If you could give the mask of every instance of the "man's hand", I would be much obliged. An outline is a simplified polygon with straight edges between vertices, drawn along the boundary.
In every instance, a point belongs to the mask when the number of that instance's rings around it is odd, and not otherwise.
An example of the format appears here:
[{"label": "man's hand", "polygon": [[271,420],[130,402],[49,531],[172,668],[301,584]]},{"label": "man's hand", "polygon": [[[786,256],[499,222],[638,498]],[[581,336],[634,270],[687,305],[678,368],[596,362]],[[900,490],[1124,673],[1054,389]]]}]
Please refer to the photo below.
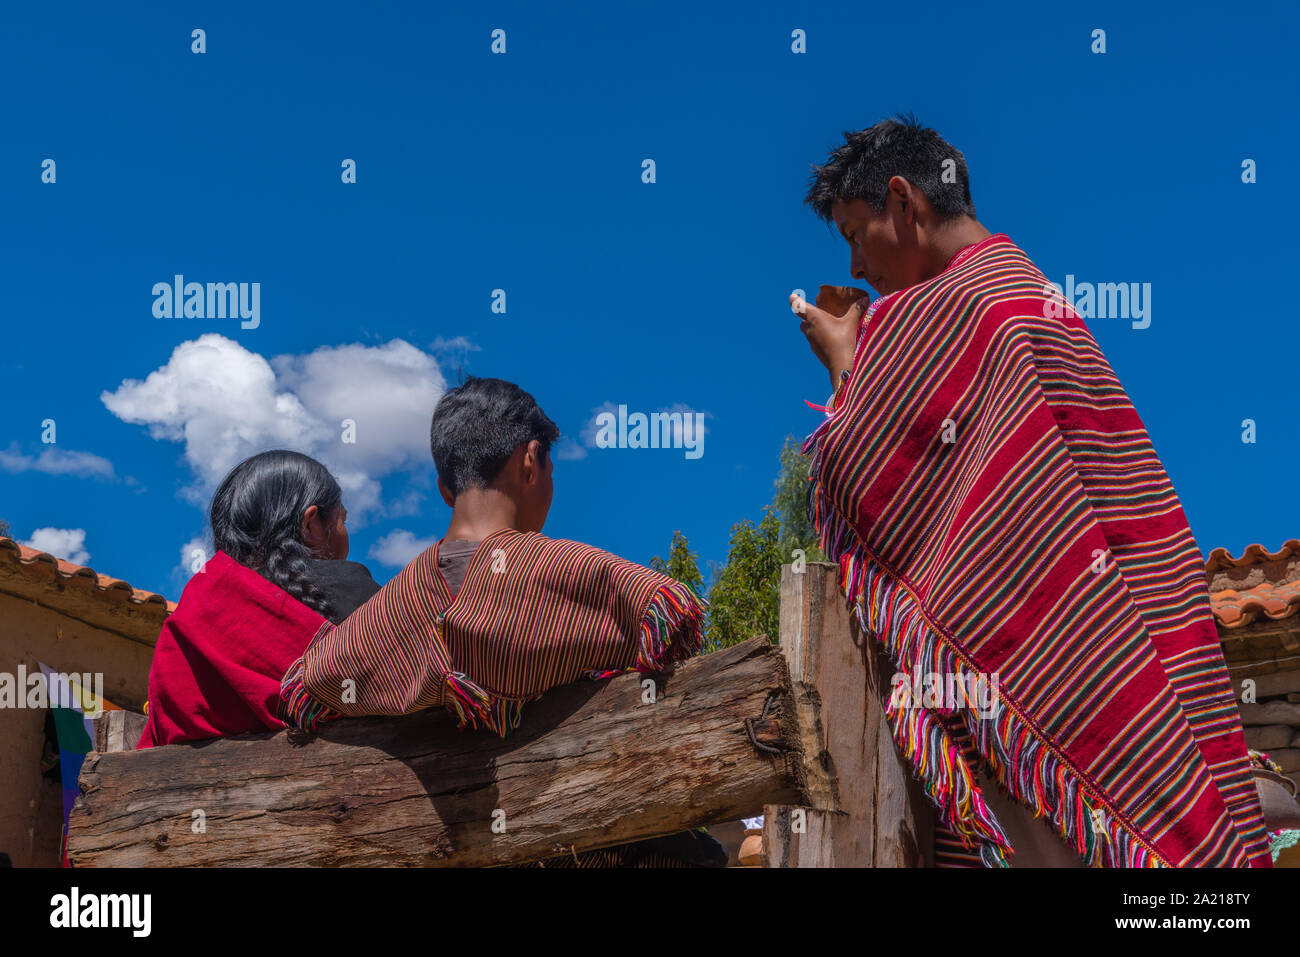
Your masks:
[{"label": "man's hand", "polygon": [[838,386],[841,372],[852,367],[861,318],[869,302],[869,294],[864,290],[848,287],[821,285],[814,306],[792,293],[790,299],[792,309],[803,318],[799,327],[805,335],[814,354],[829,372],[833,389]]}]

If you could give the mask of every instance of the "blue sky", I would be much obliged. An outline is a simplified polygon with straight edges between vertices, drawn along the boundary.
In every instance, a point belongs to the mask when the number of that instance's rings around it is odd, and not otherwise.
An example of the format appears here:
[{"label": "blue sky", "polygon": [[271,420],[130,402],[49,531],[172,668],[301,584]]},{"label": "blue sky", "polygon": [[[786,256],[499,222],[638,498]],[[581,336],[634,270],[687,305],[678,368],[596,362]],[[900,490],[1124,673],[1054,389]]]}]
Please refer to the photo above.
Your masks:
[{"label": "blue sky", "polygon": [[[442,534],[449,512],[431,490],[424,394],[454,376],[453,367],[519,381],[572,439],[556,467],[556,499],[547,530],[645,562],[682,529],[705,561],[725,559],[730,526],[769,503],[782,437],[811,431],[828,387],[785,302],[790,289],[849,282],[847,246],[801,204],[808,171],[848,131],[908,108],[965,152],[981,222],[1015,240],[1053,280],[1151,283],[1151,327],[1100,318],[1090,325],[1145,421],[1204,550],[1300,537],[1300,506],[1287,487],[1300,462],[1293,382],[1298,336],[1288,280],[1294,270],[1295,14],[1254,5],[1233,17],[1185,4],[1169,19],[1121,3],[1005,10],[992,20],[969,6],[828,4],[535,5],[319,4],[291,13],[275,4],[7,5],[0,17],[5,134],[0,160],[5,310],[0,366],[7,389],[0,429],[0,515],[23,540],[40,527],[85,532],[80,546],[95,569],[178,598],[182,547],[204,533],[203,500],[227,458],[286,435],[338,454],[357,491],[352,554],[383,580],[395,572],[378,557]],[[704,452],[588,448],[582,430],[606,404],[706,412]],[[197,282],[260,282],[260,323],[154,317],[152,287],[180,273]],[[357,447],[342,449],[326,434],[349,407],[360,409]],[[506,30],[506,55],[489,52],[494,28]],[[792,30],[806,30],[807,54],[790,52]],[[192,29],[206,30],[207,53],[191,53]],[[357,161],[357,183],[340,182],[343,159]],[[1240,182],[1245,158],[1256,160],[1258,183]],[[1089,52],[1095,28],[1106,30],[1106,54]],[[56,421],[56,445],[41,444],[43,420]],[[492,313],[492,289],[506,290],[506,314]],[[56,160],[56,183],[41,183],[43,159]],[[641,182],[643,159],[656,161],[656,183]],[[1245,418],[1256,421],[1257,442],[1241,442]]]}]

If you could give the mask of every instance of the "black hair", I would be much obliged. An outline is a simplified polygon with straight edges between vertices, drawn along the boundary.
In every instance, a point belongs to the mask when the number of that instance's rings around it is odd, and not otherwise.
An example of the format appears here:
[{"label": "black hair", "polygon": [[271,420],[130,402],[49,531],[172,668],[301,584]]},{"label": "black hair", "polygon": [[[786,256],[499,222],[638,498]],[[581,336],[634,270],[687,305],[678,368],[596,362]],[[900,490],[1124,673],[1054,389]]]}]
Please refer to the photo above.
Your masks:
[{"label": "black hair", "polygon": [[933,130],[920,125],[912,114],[908,113],[881,122],[865,130],[843,133],[846,142],[832,151],[825,166],[814,166],[805,202],[824,222],[833,222],[831,208],[834,203],[862,199],[878,213],[885,209],[889,180],[897,174],[923,193],[941,220],[976,215],[970,189],[968,170],[963,154]]},{"label": "black hair", "polygon": [[233,468],[215,492],[208,512],[215,547],[332,621],[333,609],[327,597],[312,582],[308,560],[317,557],[302,539],[302,522],[305,511],[314,504],[329,528],[341,502],[341,488],[329,471],[318,461],[301,453],[275,449],[254,455]]},{"label": "black hair", "polygon": [[431,449],[439,477],[455,497],[467,489],[485,487],[498,476],[518,446],[534,440],[539,440],[543,464],[553,442],[559,439],[559,428],[544,413],[531,395],[515,384],[501,379],[469,376],[461,385],[447,391],[440,399],[433,414],[430,431]]}]

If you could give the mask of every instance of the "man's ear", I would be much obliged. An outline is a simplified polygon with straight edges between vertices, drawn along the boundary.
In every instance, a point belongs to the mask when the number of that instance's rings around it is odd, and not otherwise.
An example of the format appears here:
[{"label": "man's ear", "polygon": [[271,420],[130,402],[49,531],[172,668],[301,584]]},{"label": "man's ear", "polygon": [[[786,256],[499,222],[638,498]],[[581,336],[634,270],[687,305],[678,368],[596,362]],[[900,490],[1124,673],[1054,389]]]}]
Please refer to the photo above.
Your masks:
[{"label": "man's ear", "polygon": [[915,192],[910,182],[901,176],[896,175],[890,178],[888,186],[888,192],[898,203],[905,220],[908,224],[914,223],[916,211]]},{"label": "man's ear", "polygon": [[528,485],[536,484],[542,475],[541,449],[539,440],[533,439],[523,446],[522,464],[524,472],[523,477],[524,483]]},{"label": "man's ear", "polygon": [[455,504],[454,497],[449,488],[444,482],[440,476],[437,481],[437,486],[441,496],[446,505],[453,508]]}]

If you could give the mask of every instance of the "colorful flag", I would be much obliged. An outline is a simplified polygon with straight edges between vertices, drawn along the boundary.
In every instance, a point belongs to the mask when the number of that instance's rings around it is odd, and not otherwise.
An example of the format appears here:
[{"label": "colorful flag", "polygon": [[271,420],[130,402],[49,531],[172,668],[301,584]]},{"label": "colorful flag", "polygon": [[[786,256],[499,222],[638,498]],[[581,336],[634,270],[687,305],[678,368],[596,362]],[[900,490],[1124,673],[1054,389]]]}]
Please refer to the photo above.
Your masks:
[{"label": "colorful flag", "polygon": [[63,803],[63,827],[61,841],[61,857],[64,866],[68,866],[66,847],[68,821],[71,810],[79,794],[79,775],[86,754],[93,749],[93,720],[106,710],[122,710],[102,696],[102,685],[98,696],[89,684],[90,674],[60,673],[37,661],[45,680],[49,706],[54,720],[59,750]]}]

